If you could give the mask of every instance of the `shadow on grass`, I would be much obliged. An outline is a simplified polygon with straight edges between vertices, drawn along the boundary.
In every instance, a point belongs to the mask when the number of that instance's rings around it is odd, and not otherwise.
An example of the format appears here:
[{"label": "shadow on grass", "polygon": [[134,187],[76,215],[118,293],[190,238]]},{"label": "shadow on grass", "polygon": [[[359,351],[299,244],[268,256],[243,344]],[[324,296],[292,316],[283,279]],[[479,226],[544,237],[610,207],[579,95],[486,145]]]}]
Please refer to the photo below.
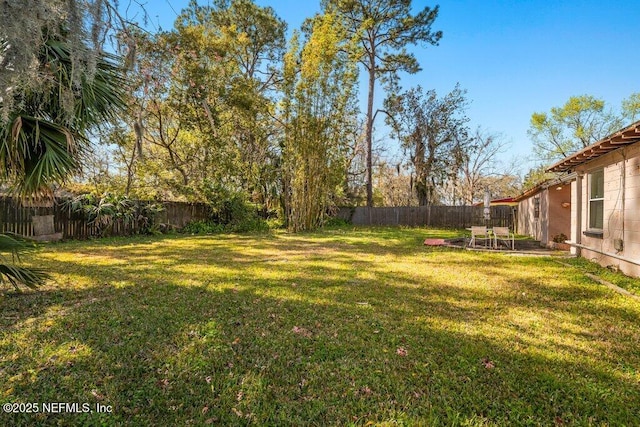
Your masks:
[{"label": "shadow on grass", "polygon": [[[302,239],[280,243],[264,239],[188,239],[188,249],[172,247],[172,240],[140,242],[105,255],[112,261],[131,258],[131,262],[91,268],[81,257],[61,264],[44,257],[43,264],[61,275],[71,271],[83,276],[94,285],[78,291],[69,285],[1,299],[0,379],[2,402],[83,402],[113,405],[112,414],[0,414],[2,425],[103,425],[176,425],[212,423],[226,425],[323,425],[392,421],[440,425],[496,423],[506,425],[598,424],[627,425],[640,418],[638,382],[639,357],[633,340],[638,338],[637,309],[627,305],[606,304],[610,295],[594,286],[581,288],[544,284],[514,269],[502,275],[502,285],[469,286],[452,271],[450,276],[400,274],[379,265],[379,260],[363,258],[353,246],[339,241],[323,256],[341,258],[340,265],[315,265],[327,245]],[[501,269],[499,260],[461,253],[451,262],[465,272],[483,258],[485,265],[470,272],[469,280],[492,277]],[[156,267],[136,262],[135,258],[147,256],[170,262]],[[186,285],[177,271],[188,266],[199,266]],[[413,263],[426,269],[444,268],[419,256]],[[583,330],[580,319],[591,322],[593,335],[576,338]],[[560,332],[571,336],[570,346],[551,339]],[[509,316],[513,310],[538,320]],[[591,351],[576,345],[594,340]],[[224,266],[222,274],[206,268]],[[99,245],[80,253],[92,253]],[[358,271],[348,269],[356,262]],[[268,276],[275,269],[280,276]]]}]

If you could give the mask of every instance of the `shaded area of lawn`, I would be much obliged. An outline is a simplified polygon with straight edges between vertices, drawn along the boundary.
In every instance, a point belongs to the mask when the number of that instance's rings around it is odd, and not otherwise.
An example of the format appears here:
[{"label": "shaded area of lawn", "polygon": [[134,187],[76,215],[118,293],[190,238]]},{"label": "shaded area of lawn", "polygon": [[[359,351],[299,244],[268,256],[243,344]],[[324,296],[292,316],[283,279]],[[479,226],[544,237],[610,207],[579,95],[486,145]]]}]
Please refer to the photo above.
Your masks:
[{"label": "shaded area of lawn", "polygon": [[51,245],[29,260],[54,272],[58,283],[38,292],[0,297],[0,397],[2,402],[74,402],[113,405],[113,414],[0,415],[1,425],[61,424],[66,425],[182,425],[186,424],[263,425],[363,425],[368,422],[443,425],[633,425],[640,417],[640,305],[545,258],[511,258],[503,255],[423,248],[425,237],[450,237],[443,232],[414,229],[341,229],[299,235],[209,236],[120,239]]}]

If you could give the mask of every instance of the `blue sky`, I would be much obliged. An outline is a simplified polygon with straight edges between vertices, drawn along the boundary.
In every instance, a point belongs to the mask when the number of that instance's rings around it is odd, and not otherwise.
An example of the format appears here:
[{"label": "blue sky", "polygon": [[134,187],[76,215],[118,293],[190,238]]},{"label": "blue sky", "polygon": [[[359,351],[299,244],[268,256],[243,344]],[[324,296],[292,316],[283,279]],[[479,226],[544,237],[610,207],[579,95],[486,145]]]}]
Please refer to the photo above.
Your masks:
[{"label": "blue sky", "polygon": [[[415,9],[440,4],[440,13],[434,25],[434,30],[442,30],[444,34],[439,46],[417,47],[412,48],[423,69],[419,74],[402,76],[402,85],[406,88],[420,84],[424,89],[435,89],[441,96],[452,90],[457,82],[466,90],[471,103],[467,112],[472,127],[480,126],[493,132],[501,133],[510,146],[500,157],[505,164],[517,158],[521,174],[535,164],[529,161],[531,154],[531,142],[527,135],[531,114],[562,105],[570,96],[588,94],[604,99],[611,106],[619,109],[620,102],[634,92],[640,92],[640,56],[636,50],[640,41],[635,21],[640,14],[640,1],[606,1],[580,0],[566,1],[526,0],[510,1],[488,0],[444,0],[437,2],[414,0]],[[258,4],[272,7],[289,25],[290,30],[298,28],[304,19],[319,10],[319,1],[291,0],[256,0]],[[187,5],[188,0],[153,0],[146,5],[151,21],[149,28],[160,26],[165,29],[171,28],[177,12]],[[381,129],[377,137],[389,146],[394,144],[385,140],[385,132]],[[377,99],[380,104],[385,94],[378,92]]]}]

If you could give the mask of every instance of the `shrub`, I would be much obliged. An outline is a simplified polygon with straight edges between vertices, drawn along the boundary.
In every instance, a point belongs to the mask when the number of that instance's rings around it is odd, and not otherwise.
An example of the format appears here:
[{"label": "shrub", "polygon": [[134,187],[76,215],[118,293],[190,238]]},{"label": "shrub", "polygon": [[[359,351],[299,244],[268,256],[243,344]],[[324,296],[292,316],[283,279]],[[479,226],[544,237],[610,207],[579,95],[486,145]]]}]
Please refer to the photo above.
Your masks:
[{"label": "shrub", "polygon": [[182,232],[190,234],[211,234],[220,233],[224,231],[224,225],[215,222],[211,220],[197,220],[189,222],[184,228],[183,226]]},{"label": "shrub", "polygon": [[246,201],[245,197],[242,193],[228,194],[228,198],[223,200],[219,199],[211,201],[213,213],[213,222],[223,225],[226,232],[238,232],[265,231],[269,229],[267,222],[259,216],[257,206]]},{"label": "shrub", "polygon": [[553,236],[552,240],[556,243],[564,243],[568,238],[564,233],[560,233],[560,234]]},{"label": "shrub", "polygon": [[83,194],[67,201],[66,204],[71,211],[81,215],[89,224],[94,225],[99,236],[111,235],[114,225],[120,224],[132,234],[158,234],[162,228],[154,222],[157,215],[165,209],[161,204],[130,199],[127,195],[118,195],[110,193],[106,193],[98,197],[93,194]]},{"label": "shrub", "polygon": [[341,227],[350,226],[351,224],[350,222],[344,219],[335,217],[330,217],[325,221],[324,226],[335,227]]},{"label": "shrub", "polygon": [[184,227],[182,231],[186,233],[197,234],[209,234],[225,232],[233,232],[238,233],[262,231],[267,231],[270,227],[266,220],[260,217],[256,206],[245,201],[244,197],[240,194],[235,194],[224,200],[217,200],[212,203],[212,219],[192,221]]}]

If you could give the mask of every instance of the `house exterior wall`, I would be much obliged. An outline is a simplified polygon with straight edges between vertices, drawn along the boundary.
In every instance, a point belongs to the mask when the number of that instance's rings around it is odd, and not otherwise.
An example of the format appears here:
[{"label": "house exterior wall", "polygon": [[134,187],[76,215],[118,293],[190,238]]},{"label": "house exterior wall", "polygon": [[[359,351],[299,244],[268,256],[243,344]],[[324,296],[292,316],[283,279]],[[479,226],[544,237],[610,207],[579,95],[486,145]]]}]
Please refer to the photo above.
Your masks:
[{"label": "house exterior wall", "polygon": [[[571,218],[570,220],[571,224],[569,237],[571,242],[576,243],[582,243],[582,237],[581,233],[578,237],[577,231],[578,233],[577,226],[578,218],[577,214],[578,210],[582,211],[582,206],[578,199],[578,180],[571,182],[571,204],[570,208],[571,212]],[[576,247],[571,247],[570,252],[573,255],[577,255],[579,251]],[[580,186],[585,185],[581,183]]]},{"label": "house exterior wall", "polygon": [[[582,199],[581,206],[575,206],[576,196],[572,201],[572,242],[579,242],[590,249],[581,249],[581,256],[605,266],[612,266],[631,276],[640,277],[640,227],[640,142],[630,146],[616,150],[576,168],[576,172],[584,174],[580,190],[574,182],[575,191],[581,191]],[[598,236],[587,233],[589,226],[589,173],[601,168],[604,172],[604,209],[602,235]],[[577,227],[577,209],[581,209],[581,218],[579,230]],[[622,249],[616,249],[616,240],[622,241]],[[610,255],[625,258],[620,259]],[[577,236],[578,230],[582,235]]]},{"label": "house exterior wall", "polygon": [[[540,218],[536,219],[534,214],[535,212],[535,207],[534,200],[542,197],[540,192],[532,196],[522,200],[518,203],[517,212],[517,234],[526,235],[541,241],[541,231]],[[542,215],[542,207],[541,209],[540,215]]]},{"label": "house exterior wall", "polygon": [[[571,185],[563,185],[550,187],[548,190],[548,227],[547,244],[553,242],[554,237],[563,234],[569,238],[571,231],[571,211],[570,206],[572,206],[571,197]],[[558,190],[559,186],[562,189]]]},{"label": "house exterior wall", "polygon": [[[571,233],[571,211],[569,207],[562,207],[563,203],[569,203],[572,207],[571,196],[571,186],[565,183],[560,190],[556,190],[557,186],[542,189],[537,193],[520,201],[518,205],[518,234],[527,235],[541,242],[542,246],[550,246],[555,236],[562,233],[569,237]],[[539,217],[535,219],[535,198],[539,199],[540,208]]]},{"label": "house exterior wall", "polygon": [[549,226],[549,188],[540,191],[540,212],[538,220],[539,226],[538,235],[535,240],[539,240],[541,245],[545,246],[549,239],[549,234],[548,230]]}]

